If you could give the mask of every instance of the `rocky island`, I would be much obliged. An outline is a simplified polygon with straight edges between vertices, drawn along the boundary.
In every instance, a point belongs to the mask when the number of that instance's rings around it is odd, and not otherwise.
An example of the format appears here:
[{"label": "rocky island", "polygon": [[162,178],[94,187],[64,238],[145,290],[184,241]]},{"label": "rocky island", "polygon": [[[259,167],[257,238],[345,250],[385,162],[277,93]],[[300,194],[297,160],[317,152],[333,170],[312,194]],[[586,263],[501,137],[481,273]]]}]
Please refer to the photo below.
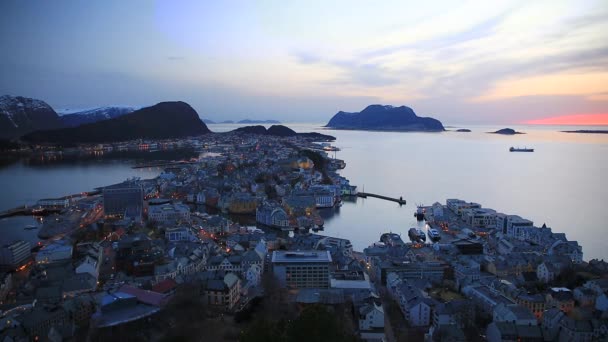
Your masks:
[{"label": "rocky island", "polygon": [[459,129],[455,130],[455,132],[471,132],[471,130],[469,129]]},{"label": "rocky island", "polygon": [[334,115],[325,127],[336,129],[357,130],[393,131],[414,132],[438,132],[445,131],[444,127],[440,121],[429,117],[418,117],[414,111],[409,107],[403,106],[396,107],[387,105],[370,105],[360,112],[350,113],[341,111]]},{"label": "rocky island", "polygon": [[487,133],[494,134],[510,135],[521,134],[526,134],[522,132],[518,132],[513,129],[509,128],[502,128],[504,129],[500,129],[494,132],[489,132]]}]

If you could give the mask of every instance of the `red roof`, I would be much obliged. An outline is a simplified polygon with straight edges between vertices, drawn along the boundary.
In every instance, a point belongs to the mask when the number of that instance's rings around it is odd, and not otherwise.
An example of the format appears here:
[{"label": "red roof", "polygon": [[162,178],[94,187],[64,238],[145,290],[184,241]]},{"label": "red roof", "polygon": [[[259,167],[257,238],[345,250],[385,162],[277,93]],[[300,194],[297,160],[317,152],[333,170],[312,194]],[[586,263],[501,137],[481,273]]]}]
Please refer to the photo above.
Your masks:
[{"label": "red roof", "polygon": [[142,302],[142,303],[159,307],[164,305],[167,301],[167,297],[163,294],[138,288],[128,285],[124,285],[120,288],[119,292],[123,292],[137,297],[138,301]]},{"label": "red roof", "polygon": [[152,291],[159,293],[165,294],[170,292],[176,288],[177,287],[177,283],[172,278],[168,278],[158,283],[152,287]]}]

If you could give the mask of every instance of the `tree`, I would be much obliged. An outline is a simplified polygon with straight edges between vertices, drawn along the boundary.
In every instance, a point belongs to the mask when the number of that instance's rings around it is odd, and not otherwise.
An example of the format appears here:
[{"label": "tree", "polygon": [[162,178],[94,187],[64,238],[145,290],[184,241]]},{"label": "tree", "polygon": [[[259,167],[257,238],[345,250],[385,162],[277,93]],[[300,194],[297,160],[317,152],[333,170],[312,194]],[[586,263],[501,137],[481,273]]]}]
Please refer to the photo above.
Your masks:
[{"label": "tree", "polygon": [[327,309],[324,305],[316,304],[307,307],[303,310],[298,318],[290,323],[287,328],[286,335],[287,340],[296,342],[323,341],[351,341],[356,340],[355,336],[344,333],[344,327],[338,319],[336,314]]}]

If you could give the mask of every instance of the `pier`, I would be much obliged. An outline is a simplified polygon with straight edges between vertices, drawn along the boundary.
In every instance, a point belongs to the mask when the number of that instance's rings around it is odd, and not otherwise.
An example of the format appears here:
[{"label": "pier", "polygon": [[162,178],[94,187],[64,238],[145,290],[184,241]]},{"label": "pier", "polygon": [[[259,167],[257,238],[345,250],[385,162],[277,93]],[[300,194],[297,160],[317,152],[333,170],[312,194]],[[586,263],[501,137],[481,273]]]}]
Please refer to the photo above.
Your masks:
[{"label": "pier", "polygon": [[370,193],[363,192],[359,192],[358,191],[357,196],[363,198],[372,197],[381,199],[398,203],[400,205],[405,205],[406,203],[406,199],[405,201],[402,197],[398,198],[394,198],[386,196]]}]

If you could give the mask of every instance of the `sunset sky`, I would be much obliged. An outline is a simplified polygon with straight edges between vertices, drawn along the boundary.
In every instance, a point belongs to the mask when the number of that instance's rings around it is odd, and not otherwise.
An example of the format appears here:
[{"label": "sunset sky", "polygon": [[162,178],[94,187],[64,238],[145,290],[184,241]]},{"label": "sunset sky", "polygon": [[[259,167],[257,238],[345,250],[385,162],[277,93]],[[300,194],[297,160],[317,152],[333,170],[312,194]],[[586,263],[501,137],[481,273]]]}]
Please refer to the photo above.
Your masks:
[{"label": "sunset sky", "polygon": [[147,105],[166,100],[182,100],[191,104],[203,118],[218,120],[253,118],[276,119],[286,122],[325,122],[338,111],[358,111],[373,103],[411,106],[419,115],[435,117],[448,124],[467,123],[608,124],[608,1],[352,1],[8,1],[0,1],[0,76],[0,94],[21,95],[45,100],[55,108],[86,108],[108,105]]}]

